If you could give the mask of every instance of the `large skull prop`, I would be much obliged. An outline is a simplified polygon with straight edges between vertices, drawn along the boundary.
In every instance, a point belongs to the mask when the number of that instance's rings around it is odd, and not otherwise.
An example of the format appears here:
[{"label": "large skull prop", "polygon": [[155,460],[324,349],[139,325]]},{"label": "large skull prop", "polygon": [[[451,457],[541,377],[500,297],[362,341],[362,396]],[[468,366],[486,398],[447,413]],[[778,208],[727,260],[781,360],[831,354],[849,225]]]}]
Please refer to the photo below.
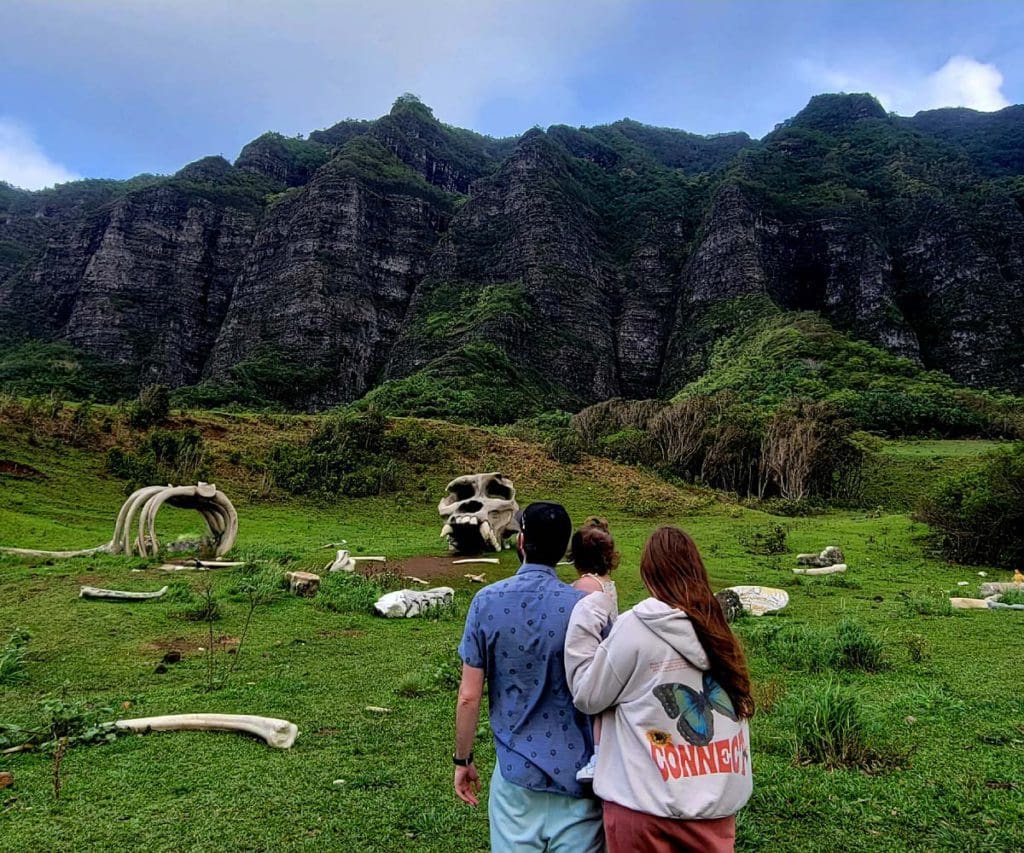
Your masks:
[{"label": "large skull prop", "polygon": [[485,550],[500,551],[505,538],[519,532],[516,514],[519,508],[515,500],[515,490],[511,480],[498,472],[460,476],[448,484],[446,497],[440,502],[438,510],[445,522],[440,535],[448,540],[450,549],[461,554],[478,554]]}]

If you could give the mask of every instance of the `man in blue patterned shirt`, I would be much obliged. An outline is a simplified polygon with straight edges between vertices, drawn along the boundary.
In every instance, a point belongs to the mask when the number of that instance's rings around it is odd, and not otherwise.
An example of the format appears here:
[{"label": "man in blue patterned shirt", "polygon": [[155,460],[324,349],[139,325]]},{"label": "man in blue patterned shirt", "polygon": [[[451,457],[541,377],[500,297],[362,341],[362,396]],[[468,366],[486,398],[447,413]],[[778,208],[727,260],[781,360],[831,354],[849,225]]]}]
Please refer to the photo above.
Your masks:
[{"label": "man in blue patterned shirt", "polygon": [[572,608],[585,594],[558,579],[554,567],[566,552],[573,528],[565,508],[555,503],[533,503],[522,513],[518,547],[524,562],[514,576],[485,587],[472,600],[459,652],[464,665],[456,713],[455,791],[463,801],[477,806],[481,782],[471,757],[484,683],[488,685],[489,713],[497,757],[488,795],[492,851],[548,850],[569,853],[598,853],[605,849],[600,805],[576,779],[576,771],[587,762],[593,748],[590,720],[574,708],[564,669],[564,641]]}]

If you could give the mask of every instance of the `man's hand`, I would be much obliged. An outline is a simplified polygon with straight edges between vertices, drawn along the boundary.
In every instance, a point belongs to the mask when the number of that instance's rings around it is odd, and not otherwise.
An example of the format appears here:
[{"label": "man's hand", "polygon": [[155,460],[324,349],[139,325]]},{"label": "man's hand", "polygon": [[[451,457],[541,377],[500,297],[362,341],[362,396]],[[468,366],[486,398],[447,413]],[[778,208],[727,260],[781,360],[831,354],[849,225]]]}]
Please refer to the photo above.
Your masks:
[{"label": "man's hand", "polygon": [[[464,663],[456,709],[456,732],[455,755],[461,758],[471,758],[478,719],[485,677],[484,670]],[[479,776],[475,767],[471,764],[467,766],[455,766],[454,788],[458,797],[468,804],[476,806],[481,788]]]},{"label": "man's hand", "polygon": [[475,807],[479,804],[478,796],[481,790],[481,782],[476,767],[472,764],[466,767],[456,767],[454,774],[454,788],[458,798]]}]

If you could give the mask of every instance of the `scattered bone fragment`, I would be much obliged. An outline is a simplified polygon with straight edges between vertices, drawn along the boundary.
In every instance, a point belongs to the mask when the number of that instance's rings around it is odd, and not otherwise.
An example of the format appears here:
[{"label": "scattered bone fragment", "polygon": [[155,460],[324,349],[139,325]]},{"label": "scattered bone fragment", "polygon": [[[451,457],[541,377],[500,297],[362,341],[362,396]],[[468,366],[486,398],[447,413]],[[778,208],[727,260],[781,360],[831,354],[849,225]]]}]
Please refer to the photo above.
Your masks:
[{"label": "scattered bone fragment", "polygon": [[828,546],[818,554],[798,554],[796,560],[798,565],[802,565],[822,568],[825,567],[844,563],[844,556],[842,550],[837,546]]},{"label": "scattered bone fragment", "polygon": [[957,597],[951,597],[949,600],[952,607],[956,609],[985,609],[989,607],[988,603],[985,599],[981,599]]},{"label": "scattered bone fragment", "polygon": [[980,584],[980,594],[985,597],[1006,592],[1021,590],[1024,588],[1021,584],[1004,582],[988,582]]},{"label": "scattered bone fragment", "polygon": [[264,740],[269,746],[286,749],[292,746],[298,734],[298,729],[294,724],[286,720],[250,715],[216,714],[205,714],[199,713],[116,720],[115,725],[120,729],[144,734],[154,731],[224,731],[251,734]]},{"label": "scattered bone fragment", "polygon": [[384,556],[354,556],[350,558],[355,561],[387,562],[387,558]]},{"label": "scattered bone fragment", "polygon": [[418,577],[410,575],[404,575],[403,579],[411,581],[420,585],[427,586],[429,585],[429,582]]},{"label": "scattered bone fragment", "polygon": [[288,580],[291,593],[301,597],[312,597],[317,594],[321,580],[320,576],[313,573],[301,571],[293,571],[286,574]]},{"label": "scattered bone fragment", "polygon": [[160,590],[152,592],[135,592],[100,588],[89,586],[81,586],[80,591],[80,597],[90,599],[124,601],[141,601],[158,599],[168,592],[168,586],[164,585]]},{"label": "scattered bone fragment", "polygon": [[476,558],[466,558],[453,560],[453,565],[470,564],[499,564],[500,560],[497,558],[480,557]]},{"label": "scattered bone fragment", "polygon": [[794,574],[814,576],[842,573],[847,570],[847,565],[841,563],[833,565],[821,567],[807,568],[802,569],[798,568],[793,569]]},{"label": "scattered bone fragment", "polygon": [[384,707],[376,706],[367,706],[363,709],[366,711],[372,713],[382,714],[391,713],[392,709]]},{"label": "scattered bone fragment", "polygon": [[472,582],[482,584],[486,582],[486,578],[485,574],[481,573],[482,574],[464,574],[463,578],[464,577]]},{"label": "scattered bone fragment", "polygon": [[341,549],[336,551],[336,556],[334,560],[326,566],[326,571],[331,572],[341,571],[350,572],[354,571],[355,565],[351,558],[349,550]]},{"label": "scattered bone fragment", "polygon": [[432,609],[451,605],[454,600],[454,589],[447,586],[424,590],[400,590],[384,594],[374,605],[375,612],[379,615],[388,618],[410,618],[422,615]]}]

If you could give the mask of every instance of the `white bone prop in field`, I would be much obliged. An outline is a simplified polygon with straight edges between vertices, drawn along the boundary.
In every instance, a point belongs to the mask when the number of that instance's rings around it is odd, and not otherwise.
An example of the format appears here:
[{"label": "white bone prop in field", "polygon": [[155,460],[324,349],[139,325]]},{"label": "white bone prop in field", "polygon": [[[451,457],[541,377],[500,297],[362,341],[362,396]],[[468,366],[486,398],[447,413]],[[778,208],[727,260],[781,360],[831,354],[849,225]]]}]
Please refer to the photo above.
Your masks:
[{"label": "white bone prop in field", "polygon": [[375,604],[374,608],[378,615],[388,618],[411,618],[422,615],[433,608],[451,605],[454,599],[454,589],[449,587],[440,587],[427,590],[401,590],[384,594]]},{"label": "white bone prop in field", "polygon": [[160,590],[152,592],[138,592],[107,589],[83,585],[80,589],[80,597],[88,599],[123,601],[139,601],[159,599],[168,592],[169,586],[163,586]]},{"label": "white bone prop in field", "polygon": [[843,563],[821,567],[805,568],[793,568],[793,574],[814,576],[825,575],[840,573],[844,573],[847,569],[847,565]]},{"label": "white bone prop in field", "polygon": [[117,728],[143,734],[153,731],[223,731],[250,734],[263,739],[269,746],[285,749],[291,748],[298,734],[297,726],[287,720],[250,715],[216,714],[199,713],[116,720]]},{"label": "white bone prop in field", "polygon": [[[114,535],[110,542],[96,547],[74,551],[54,551],[3,547],[0,551],[24,556],[45,556],[63,558],[102,553],[148,556],[157,556],[160,547],[155,530],[156,513],[164,503],[180,508],[197,510],[205,521],[215,556],[220,557],[230,551],[237,537],[238,527],[237,513],[230,500],[213,484],[200,482],[193,486],[147,486],[133,492],[122,505],[116,520]],[[137,517],[137,535],[132,536]]]},{"label": "white bone prop in field", "polygon": [[784,590],[763,586],[742,585],[728,588],[737,594],[744,610],[755,616],[759,616],[782,609],[788,604],[789,598],[788,593]]}]

